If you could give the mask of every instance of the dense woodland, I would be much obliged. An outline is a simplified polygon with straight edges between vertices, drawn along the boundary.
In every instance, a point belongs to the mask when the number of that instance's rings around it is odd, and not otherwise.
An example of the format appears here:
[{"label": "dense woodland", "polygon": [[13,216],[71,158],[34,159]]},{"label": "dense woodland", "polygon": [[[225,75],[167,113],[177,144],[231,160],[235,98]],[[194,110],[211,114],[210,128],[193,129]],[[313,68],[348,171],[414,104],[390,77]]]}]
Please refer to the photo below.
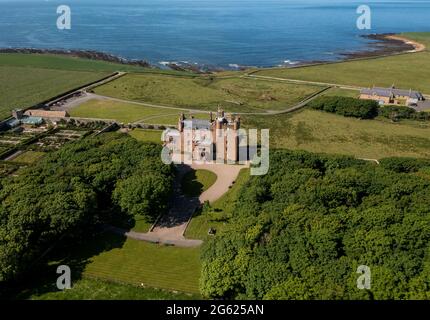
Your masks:
[{"label": "dense woodland", "polygon": [[139,215],[151,221],[166,208],[172,190],[173,168],[162,164],[160,160],[161,147],[154,144],[144,144],[124,134],[111,133],[66,145],[62,149],[47,156],[40,162],[20,172],[18,176],[2,180],[0,194],[0,280],[9,280],[21,275],[49,248],[60,240],[71,243],[85,239],[90,233],[106,223]]},{"label": "dense woodland", "polygon": [[[215,298],[264,299],[430,299],[430,161],[410,159],[384,159],[380,165],[345,157],[324,156],[302,152],[276,151],[271,154],[271,165],[269,174],[263,177],[252,177],[242,190],[235,206],[235,213],[228,228],[207,243],[204,248],[201,289],[203,296]],[[371,268],[371,290],[361,290],[357,289],[357,268],[361,264]]]},{"label": "dense woodland", "polygon": [[[252,177],[240,191],[231,218],[225,228],[204,245],[202,252],[201,292],[207,298],[264,299],[430,299],[430,160],[390,158],[382,160],[380,165],[347,157],[320,155],[295,151],[278,150],[271,153],[270,172],[265,176]],[[0,280],[19,278],[51,246],[58,243],[75,243],[86,238],[106,223],[139,215],[151,220],[166,209],[171,192],[174,173],[173,167],[164,165],[160,161],[160,146],[141,143],[126,135],[111,133],[65,145],[62,149],[47,156],[37,164],[19,172],[19,176],[2,179],[0,194]],[[368,265],[371,270],[371,290],[358,290],[356,283],[359,276],[356,272],[358,265]]]}]

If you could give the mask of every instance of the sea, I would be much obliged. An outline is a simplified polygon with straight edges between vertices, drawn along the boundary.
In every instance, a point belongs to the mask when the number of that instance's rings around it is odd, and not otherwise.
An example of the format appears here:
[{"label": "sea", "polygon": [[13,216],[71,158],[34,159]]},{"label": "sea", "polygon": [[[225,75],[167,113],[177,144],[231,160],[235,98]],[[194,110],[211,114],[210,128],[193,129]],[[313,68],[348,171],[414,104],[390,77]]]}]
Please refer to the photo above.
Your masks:
[{"label": "sea", "polygon": [[[342,54],[371,49],[368,45],[373,41],[361,36],[374,33],[393,33],[415,31],[430,31],[430,1],[416,1],[287,0],[14,0],[0,0],[0,48],[80,49],[106,52],[128,59],[146,60],[155,65],[163,65],[174,62],[234,69],[243,66],[265,67],[291,65],[308,61],[330,61],[342,58]],[[71,29],[58,29],[57,20],[60,15],[57,10],[60,5],[68,5],[71,13]],[[370,10],[370,29],[358,29],[356,20],[362,15],[356,11],[360,5],[367,5]]]}]

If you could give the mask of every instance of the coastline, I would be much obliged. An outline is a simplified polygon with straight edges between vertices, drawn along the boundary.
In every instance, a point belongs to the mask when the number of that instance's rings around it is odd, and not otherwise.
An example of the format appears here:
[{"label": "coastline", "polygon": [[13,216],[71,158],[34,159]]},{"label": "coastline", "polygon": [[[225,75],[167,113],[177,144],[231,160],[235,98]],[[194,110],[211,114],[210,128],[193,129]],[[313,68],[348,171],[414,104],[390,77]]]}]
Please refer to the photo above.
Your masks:
[{"label": "coastline", "polygon": [[369,44],[369,51],[359,51],[351,53],[341,53],[347,60],[361,58],[368,58],[382,56],[386,56],[407,53],[414,53],[424,51],[426,47],[422,44],[415,41],[409,39],[398,34],[390,33],[383,34],[373,34],[362,36],[365,38],[371,40],[375,42]]},{"label": "coastline", "polygon": [[90,50],[83,50],[75,49],[77,50],[54,49],[48,49],[26,48],[0,48],[0,53],[9,53],[32,54],[60,55],[93,60],[95,60],[127,65],[139,66],[148,68],[153,67],[150,63],[145,60],[130,60],[108,53],[98,51]]},{"label": "coastline", "polygon": [[[367,50],[360,50],[353,52],[344,52],[339,53],[340,59],[334,61],[320,60],[298,62],[292,65],[267,67],[266,69],[281,68],[295,68],[325,64],[339,63],[356,60],[391,56],[395,55],[420,52],[426,49],[425,45],[407,38],[398,34],[388,33],[382,34],[373,34],[360,36],[375,42],[369,43]],[[162,69],[161,67],[150,63],[145,60],[130,60],[108,53],[90,50],[39,49],[33,48],[0,48],[0,54],[5,53],[38,54],[44,54],[63,55],[73,57],[110,62],[126,65],[139,66],[147,68]],[[171,70],[180,71],[185,71],[203,74],[220,72],[225,71],[241,71],[253,68],[260,68],[262,67],[236,65],[235,69],[216,66],[198,65],[189,63],[173,62],[166,62],[163,66]]]}]

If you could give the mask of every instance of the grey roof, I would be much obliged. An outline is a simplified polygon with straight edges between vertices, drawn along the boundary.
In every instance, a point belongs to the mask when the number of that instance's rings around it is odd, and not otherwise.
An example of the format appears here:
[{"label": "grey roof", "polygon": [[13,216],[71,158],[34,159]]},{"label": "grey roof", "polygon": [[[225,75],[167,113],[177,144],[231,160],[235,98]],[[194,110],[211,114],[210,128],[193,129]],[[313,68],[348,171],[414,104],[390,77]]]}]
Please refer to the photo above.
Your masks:
[{"label": "grey roof", "polygon": [[392,95],[397,96],[406,96],[413,99],[423,100],[424,98],[422,94],[420,92],[411,90],[405,90],[393,88],[385,88],[373,87],[375,88],[363,89],[361,91],[362,94],[373,95],[381,96],[386,97],[391,97]]},{"label": "grey roof", "polygon": [[209,130],[211,126],[211,125],[210,121],[198,119],[191,119],[187,120],[184,120],[184,128],[193,129],[204,129]]},{"label": "grey roof", "polygon": [[29,117],[25,117],[21,119],[21,122],[25,124],[39,124],[43,122],[43,119],[41,117],[37,117],[27,116]]},{"label": "grey roof", "polygon": [[20,124],[20,120],[13,118],[9,120],[5,123],[9,126],[12,127],[18,126]]}]

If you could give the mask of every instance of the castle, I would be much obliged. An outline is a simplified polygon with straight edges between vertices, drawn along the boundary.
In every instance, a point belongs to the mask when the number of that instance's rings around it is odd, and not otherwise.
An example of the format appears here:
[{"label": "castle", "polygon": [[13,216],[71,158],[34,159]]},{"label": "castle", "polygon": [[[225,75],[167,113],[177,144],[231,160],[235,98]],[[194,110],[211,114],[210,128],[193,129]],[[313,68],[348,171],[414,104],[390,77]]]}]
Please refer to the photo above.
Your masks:
[{"label": "castle", "polygon": [[188,120],[182,112],[178,121],[177,130],[167,129],[164,135],[164,143],[172,150],[176,150],[181,155],[186,154],[194,161],[208,162],[225,160],[230,163],[239,161],[239,140],[240,116],[234,116],[230,114],[227,116],[223,110],[219,108],[215,118],[212,112],[210,114],[210,120],[195,119],[192,115]]}]

